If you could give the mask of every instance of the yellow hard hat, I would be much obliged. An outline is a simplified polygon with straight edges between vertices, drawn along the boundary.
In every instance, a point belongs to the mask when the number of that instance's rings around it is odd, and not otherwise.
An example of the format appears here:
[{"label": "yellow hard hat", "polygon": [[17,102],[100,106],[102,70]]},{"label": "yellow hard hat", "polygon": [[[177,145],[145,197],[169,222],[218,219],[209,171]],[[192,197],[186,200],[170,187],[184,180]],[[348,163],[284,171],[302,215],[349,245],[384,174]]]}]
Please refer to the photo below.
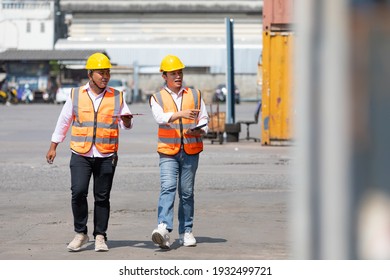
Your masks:
[{"label": "yellow hard hat", "polygon": [[168,72],[177,70],[185,68],[185,66],[177,56],[171,55],[166,55],[161,62],[160,67],[160,72]]},{"label": "yellow hard hat", "polygon": [[112,66],[108,57],[102,53],[93,53],[88,59],[85,68],[88,70],[104,69],[108,69],[112,67]]}]

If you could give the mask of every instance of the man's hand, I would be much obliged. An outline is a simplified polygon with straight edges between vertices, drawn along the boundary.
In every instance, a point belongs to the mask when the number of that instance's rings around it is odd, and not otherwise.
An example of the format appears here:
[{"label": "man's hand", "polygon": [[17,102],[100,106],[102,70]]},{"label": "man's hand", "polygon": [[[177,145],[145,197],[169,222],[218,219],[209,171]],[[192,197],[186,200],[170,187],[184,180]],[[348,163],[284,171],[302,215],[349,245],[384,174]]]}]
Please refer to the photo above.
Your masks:
[{"label": "man's hand", "polygon": [[197,118],[200,111],[199,109],[187,109],[189,110],[184,110],[179,113],[181,113],[181,117],[184,118],[194,120]]},{"label": "man's hand", "polygon": [[190,129],[192,128],[188,129],[185,133],[189,135],[196,136],[198,137],[204,135],[205,133],[203,129]]},{"label": "man's hand", "polygon": [[58,143],[51,142],[51,144],[46,156],[47,161],[50,165],[51,164],[53,163],[56,156],[56,150]]},{"label": "man's hand", "polygon": [[134,117],[130,114],[126,115],[121,115],[121,120],[122,120],[124,125],[128,128],[129,128],[131,124],[131,119]]}]

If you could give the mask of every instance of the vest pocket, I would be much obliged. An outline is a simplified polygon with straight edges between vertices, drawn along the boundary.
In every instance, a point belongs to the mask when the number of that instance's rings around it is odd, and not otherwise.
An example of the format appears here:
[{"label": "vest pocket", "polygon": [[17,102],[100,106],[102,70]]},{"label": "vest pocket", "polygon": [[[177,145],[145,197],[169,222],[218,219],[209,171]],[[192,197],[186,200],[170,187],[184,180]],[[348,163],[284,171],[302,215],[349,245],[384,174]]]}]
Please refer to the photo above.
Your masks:
[{"label": "vest pocket", "polygon": [[80,141],[73,142],[73,146],[76,147],[84,148],[86,145],[86,137],[84,137],[84,141],[83,139],[82,141],[81,138],[80,138],[76,139],[78,140],[80,139],[80,140]]},{"label": "vest pocket", "polygon": [[117,138],[118,136],[118,130],[114,129],[103,129],[102,134],[103,132],[103,137],[106,138]]},{"label": "vest pocket", "polygon": [[72,130],[72,135],[79,137],[83,137],[83,135],[85,139],[88,134],[88,131],[89,129],[85,127],[76,127],[74,126]]}]

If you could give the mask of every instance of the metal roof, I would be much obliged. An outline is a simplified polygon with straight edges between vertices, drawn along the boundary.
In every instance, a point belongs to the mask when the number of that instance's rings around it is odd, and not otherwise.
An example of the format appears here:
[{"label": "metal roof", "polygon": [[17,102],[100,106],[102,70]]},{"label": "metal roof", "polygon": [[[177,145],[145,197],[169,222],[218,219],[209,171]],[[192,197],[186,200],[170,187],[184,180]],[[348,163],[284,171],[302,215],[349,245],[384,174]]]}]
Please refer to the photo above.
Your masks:
[{"label": "metal roof", "polygon": [[19,61],[23,60],[25,61],[48,60],[59,60],[64,61],[69,60],[67,61],[78,60],[85,60],[92,54],[96,52],[100,52],[107,53],[103,50],[93,49],[81,49],[79,50],[7,50],[3,52],[0,52],[0,61]]}]

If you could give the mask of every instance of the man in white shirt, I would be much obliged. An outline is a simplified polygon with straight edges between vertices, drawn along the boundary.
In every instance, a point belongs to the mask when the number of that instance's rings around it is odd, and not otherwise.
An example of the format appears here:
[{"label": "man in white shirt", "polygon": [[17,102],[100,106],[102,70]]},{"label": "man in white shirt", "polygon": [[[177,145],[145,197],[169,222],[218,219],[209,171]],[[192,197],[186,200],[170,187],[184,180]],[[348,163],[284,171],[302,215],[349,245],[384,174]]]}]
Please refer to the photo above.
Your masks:
[{"label": "man in white shirt", "polygon": [[161,62],[160,71],[165,82],[164,88],[150,98],[150,105],[155,119],[159,126],[158,133],[158,143],[157,150],[160,156],[159,164],[160,168],[160,181],[161,185],[158,206],[157,228],[152,233],[152,241],[163,249],[169,249],[171,244],[169,234],[173,228],[173,215],[175,195],[177,189],[179,197],[178,216],[179,220],[178,231],[180,244],[186,246],[196,246],[196,240],[192,232],[194,216],[194,187],[196,171],[198,166],[199,156],[203,149],[202,135],[207,133],[208,114],[199,90],[183,87],[183,71],[185,67],[178,57],[168,54]]},{"label": "man in white shirt", "polygon": [[70,161],[72,204],[72,211],[74,219],[74,228],[76,235],[67,247],[69,251],[78,251],[85,247],[89,241],[87,224],[88,216],[88,206],[87,199],[89,183],[92,174],[94,181],[93,187],[94,201],[94,225],[93,234],[95,241],[95,251],[109,251],[106,243],[108,223],[110,212],[110,195],[113,179],[118,158],[117,153],[119,141],[119,129],[131,129],[133,124],[131,113],[124,99],[122,93],[107,86],[110,79],[110,73],[111,63],[107,56],[101,53],[95,53],[88,58],[86,65],[88,72],[89,81],[86,85],[73,89],[63,107],[54,132],[51,139],[51,144],[46,156],[47,162],[52,164],[56,156],[56,149],[59,143],[63,142],[70,127],[71,129],[71,139],[70,144],[72,153]]}]

